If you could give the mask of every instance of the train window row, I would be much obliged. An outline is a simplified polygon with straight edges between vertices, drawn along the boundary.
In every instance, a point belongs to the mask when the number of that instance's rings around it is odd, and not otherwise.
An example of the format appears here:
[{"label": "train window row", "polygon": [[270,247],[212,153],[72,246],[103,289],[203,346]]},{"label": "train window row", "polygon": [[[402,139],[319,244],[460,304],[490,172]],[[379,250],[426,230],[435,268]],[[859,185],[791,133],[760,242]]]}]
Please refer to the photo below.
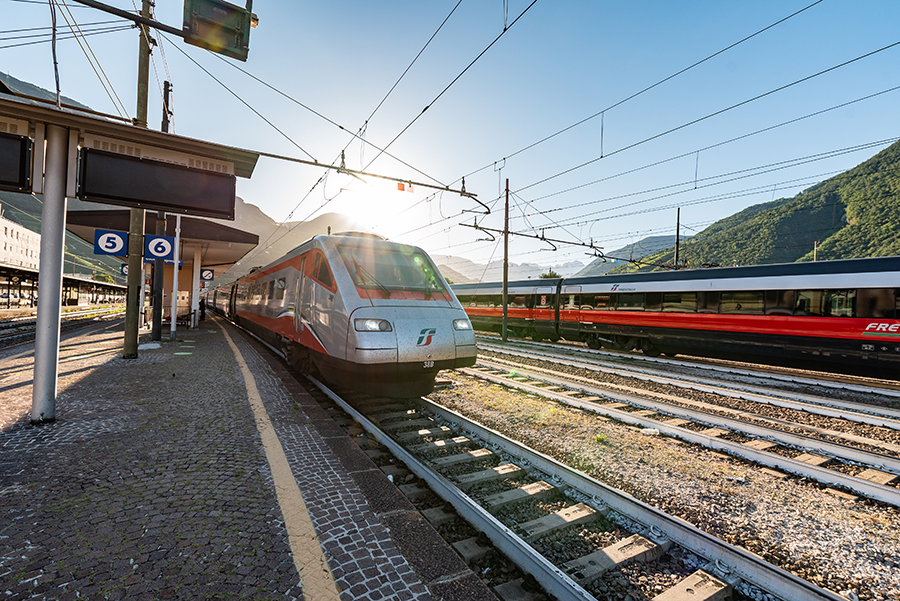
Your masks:
[{"label": "train window row", "polygon": [[256,303],[262,303],[271,300],[282,300],[285,294],[286,284],[285,278],[279,278],[265,282],[261,282],[250,285],[243,285],[239,286],[237,296],[238,300],[246,300]]},{"label": "train window row", "polygon": [[[840,317],[893,318],[900,315],[900,289],[846,289],[838,290],[710,291],[698,292],[596,293],[564,294],[560,309],[570,311],[645,311],[775,315],[794,315]],[[508,295],[508,308],[549,308],[547,295]],[[502,295],[460,295],[459,299],[464,307],[502,307]]]}]

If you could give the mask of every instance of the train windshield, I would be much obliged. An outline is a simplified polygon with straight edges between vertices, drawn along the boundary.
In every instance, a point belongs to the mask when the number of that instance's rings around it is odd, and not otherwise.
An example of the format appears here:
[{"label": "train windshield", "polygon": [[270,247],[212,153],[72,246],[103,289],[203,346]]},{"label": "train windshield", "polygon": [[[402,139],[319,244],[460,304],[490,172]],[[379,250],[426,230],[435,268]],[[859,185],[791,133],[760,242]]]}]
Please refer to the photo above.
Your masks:
[{"label": "train windshield", "polygon": [[343,244],[338,244],[337,248],[357,288],[376,290],[389,298],[391,291],[404,291],[423,292],[427,297],[432,294],[445,292],[443,285],[437,275],[437,271],[429,257],[422,252],[398,247],[379,247]]}]

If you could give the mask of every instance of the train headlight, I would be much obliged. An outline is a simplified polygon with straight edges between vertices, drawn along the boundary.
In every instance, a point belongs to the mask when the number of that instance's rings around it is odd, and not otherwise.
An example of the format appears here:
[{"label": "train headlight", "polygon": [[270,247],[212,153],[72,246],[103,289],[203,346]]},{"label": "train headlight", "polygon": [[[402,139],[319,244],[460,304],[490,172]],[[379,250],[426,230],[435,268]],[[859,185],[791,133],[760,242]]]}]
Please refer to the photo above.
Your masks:
[{"label": "train headlight", "polygon": [[355,319],[354,326],[356,331],[365,332],[388,332],[392,331],[392,327],[389,321],[382,319]]},{"label": "train headlight", "polygon": [[455,330],[471,330],[472,328],[470,321],[467,319],[457,319],[453,321],[453,326]]}]

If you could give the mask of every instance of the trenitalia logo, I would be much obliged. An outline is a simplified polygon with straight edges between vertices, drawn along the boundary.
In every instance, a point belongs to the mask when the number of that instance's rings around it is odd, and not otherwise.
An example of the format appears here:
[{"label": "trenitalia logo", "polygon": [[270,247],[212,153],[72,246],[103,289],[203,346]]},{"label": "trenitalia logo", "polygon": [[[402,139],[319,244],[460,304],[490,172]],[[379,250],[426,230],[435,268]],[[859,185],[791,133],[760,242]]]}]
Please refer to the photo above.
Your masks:
[{"label": "trenitalia logo", "polygon": [[436,333],[436,328],[426,328],[421,330],[418,339],[417,343],[417,347],[427,346],[431,344],[432,338]]},{"label": "trenitalia logo", "polygon": [[872,336],[900,337],[900,322],[893,323],[871,322],[866,327],[863,335]]},{"label": "trenitalia logo", "polygon": [[615,284],[611,289],[611,291],[616,291],[618,289],[619,285],[620,284]]}]

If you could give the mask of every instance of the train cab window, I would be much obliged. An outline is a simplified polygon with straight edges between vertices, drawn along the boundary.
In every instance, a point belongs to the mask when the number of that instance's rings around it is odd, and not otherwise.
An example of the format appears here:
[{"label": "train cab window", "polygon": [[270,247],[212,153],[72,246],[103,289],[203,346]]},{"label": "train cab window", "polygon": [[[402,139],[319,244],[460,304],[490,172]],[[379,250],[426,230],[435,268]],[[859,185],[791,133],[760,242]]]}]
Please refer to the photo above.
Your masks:
[{"label": "train cab window", "polygon": [[900,307],[900,296],[892,289],[859,289],[857,292],[856,315],[864,318],[894,318],[897,313],[897,308]]},{"label": "train cab window", "polygon": [[697,292],[673,292],[663,294],[662,305],[662,311],[669,312],[695,312],[697,308]]},{"label": "train cab window", "polygon": [[644,306],[646,311],[658,311],[662,310],[663,297],[663,293],[659,292],[649,292],[645,294]]},{"label": "train cab window", "polygon": [[763,314],[764,310],[764,293],[761,291],[730,291],[726,292],[722,292],[720,298],[720,313],[726,313],[755,314]]},{"label": "train cab window", "polygon": [[617,295],[616,302],[616,306],[617,310],[633,310],[640,311],[644,310],[644,293],[622,293]]},{"label": "train cab window", "polygon": [[770,290],[765,292],[765,313],[768,315],[784,315],[788,316],[792,315],[795,304],[795,299],[796,293],[792,290]]},{"label": "train cab window", "polygon": [[280,278],[274,282],[275,286],[275,299],[280,300],[284,299],[285,294],[286,282],[285,278]]}]

